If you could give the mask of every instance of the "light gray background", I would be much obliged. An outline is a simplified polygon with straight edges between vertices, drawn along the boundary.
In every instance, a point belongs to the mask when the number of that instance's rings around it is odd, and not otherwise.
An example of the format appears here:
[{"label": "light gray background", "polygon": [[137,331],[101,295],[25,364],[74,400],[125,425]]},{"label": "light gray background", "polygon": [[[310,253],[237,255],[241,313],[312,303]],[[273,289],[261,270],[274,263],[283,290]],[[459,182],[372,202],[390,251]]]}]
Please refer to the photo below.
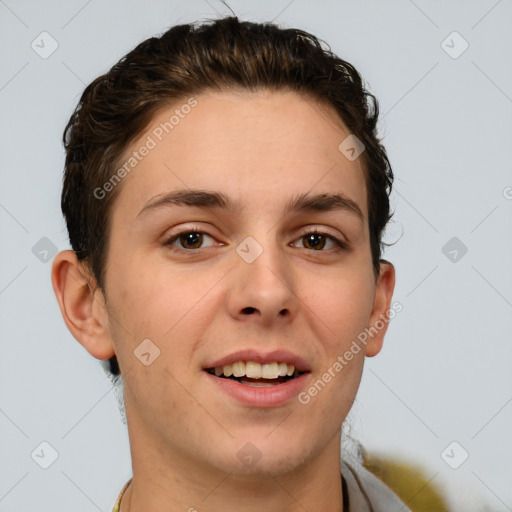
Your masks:
[{"label": "light gray background", "polygon": [[[379,99],[383,116],[380,127],[396,176],[393,204],[397,213],[385,239],[398,242],[385,253],[398,269],[395,297],[405,308],[391,323],[382,353],[367,361],[360,390],[351,414],[354,434],[369,448],[420,463],[431,481],[446,486],[454,510],[512,510],[512,344],[510,340],[512,303],[512,157],[510,152],[512,137],[512,0],[453,1],[321,1],[287,0],[256,2],[230,0],[229,4],[241,19],[276,22],[310,31],[330,44],[334,51],[357,67]],[[74,340],[63,322],[50,282],[51,258],[41,262],[31,249],[45,236],[60,250],[69,248],[59,203],[64,156],[61,133],[84,87],[142,40],[162,32],[172,25],[231,13],[220,1],[40,1],[0,0],[0,124],[2,186],[0,190],[1,259],[0,272],[1,357],[0,386],[0,512],[68,511],[83,512],[110,511],[122,486],[131,475],[129,444],[113,390],[99,363]],[[37,466],[30,454],[45,440],[60,454],[48,470]],[[451,469],[440,454],[454,440],[470,455],[458,469]],[[41,58],[30,46],[46,30],[60,45],[48,59]],[[450,57],[441,44],[455,30],[470,46],[457,58]],[[469,249],[454,262],[441,249],[454,236]],[[462,48],[463,41],[452,35],[444,44],[454,54]],[[459,448],[450,454],[455,461],[461,453]]]}]

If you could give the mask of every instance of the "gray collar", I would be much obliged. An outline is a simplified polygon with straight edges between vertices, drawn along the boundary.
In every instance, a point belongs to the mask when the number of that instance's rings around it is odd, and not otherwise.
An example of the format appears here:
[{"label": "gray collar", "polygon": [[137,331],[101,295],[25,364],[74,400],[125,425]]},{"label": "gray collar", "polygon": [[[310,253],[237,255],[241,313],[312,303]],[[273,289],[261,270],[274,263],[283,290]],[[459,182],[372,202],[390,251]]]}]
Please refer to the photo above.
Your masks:
[{"label": "gray collar", "polygon": [[409,508],[394,494],[392,490],[373,474],[356,461],[347,462],[341,459],[341,473],[345,480],[347,485],[349,504],[349,512],[411,512]]}]

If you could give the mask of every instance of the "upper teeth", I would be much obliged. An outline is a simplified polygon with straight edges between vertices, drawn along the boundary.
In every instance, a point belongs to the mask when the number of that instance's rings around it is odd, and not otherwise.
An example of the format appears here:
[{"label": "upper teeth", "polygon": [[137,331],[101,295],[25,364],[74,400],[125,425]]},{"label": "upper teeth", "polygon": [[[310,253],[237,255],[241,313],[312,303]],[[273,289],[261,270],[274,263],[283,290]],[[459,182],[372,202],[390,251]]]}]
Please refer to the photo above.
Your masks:
[{"label": "upper teeth", "polygon": [[275,362],[263,364],[251,361],[240,361],[232,364],[216,367],[215,366],[214,372],[217,377],[223,375],[227,377],[232,375],[235,377],[245,377],[257,379],[261,378],[268,379],[276,379],[281,376],[292,376],[295,371],[295,367],[286,363],[281,363]]}]

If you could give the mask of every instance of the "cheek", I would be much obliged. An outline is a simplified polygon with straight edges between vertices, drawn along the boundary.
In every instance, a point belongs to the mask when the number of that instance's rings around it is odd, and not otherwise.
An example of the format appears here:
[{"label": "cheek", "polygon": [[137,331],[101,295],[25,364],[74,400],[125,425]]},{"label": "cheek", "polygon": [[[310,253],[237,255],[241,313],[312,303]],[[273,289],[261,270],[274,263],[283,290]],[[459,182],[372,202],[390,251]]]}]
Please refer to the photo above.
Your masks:
[{"label": "cheek", "polygon": [[110,306],[112,334],[116,344],[116,351],[129,366],[134,350],[144,339],[150,339],[160,350],[160,363],[164,363],[166,367],[174,367],[180,369],[194,347],[182,341],[198,339],[207,326],[208,318],[207,310],[209,303],[211,309],[211,298],[204,297],[205,293],[213,287],[219,278],[212,272],[202,277],[199,282],[193,279],[190,270],[169,269],[166,265],[152,266],[145,262],[133,258],[125,264],[119,264],[111,274],[110,289]]},{"label": "cheek", "polygon": [[372,277],[361,271],[338,281],[331,290],[329,298],[331,306],[331,320],[325,319],[331,322],[333,334],[329,337],[330,343],[327,350],[329,354],[322,380],[329,380],[333,397],[326,406],[331,407],[335,403],[332,413],[344,418],[351,407],[360,383],[365,357],[365,350],[358,338],[366,329],[373,308],[374,292]]},{"label": "cheek", "polygon": [[113,302],[119,315],[130,329],[138,335],[160,337],[170,330],[178,317],[182,317],[193,298],[194,294],[192,285],[186,286],[186,279],[178,274],[173,275],[169,272],[159,271],[144,261],[138,261],[134,258],[122,265],[120,264],[112,275]]},{"label": "cheek", "polygon": [[355,338],[362,331],[367,327],[371,312],[373,308],[374,292],[372,281],[365,277],[364,273],[360,274],[340,275],[336,279],[331,276],[329,280],[317,279],[315,283],[315,291],[307,296],[306,304],[310,310],[314,312],[320,321],[325,340],[328,340],[331,350],[341,350]]}]

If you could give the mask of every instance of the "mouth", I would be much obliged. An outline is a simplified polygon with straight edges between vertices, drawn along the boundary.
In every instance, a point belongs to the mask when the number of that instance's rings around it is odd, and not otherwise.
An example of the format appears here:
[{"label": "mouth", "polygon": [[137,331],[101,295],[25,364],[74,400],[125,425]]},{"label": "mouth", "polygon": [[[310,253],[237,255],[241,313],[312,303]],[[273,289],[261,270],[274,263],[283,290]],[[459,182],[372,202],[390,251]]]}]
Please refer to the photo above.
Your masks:
[{"label": "mouth", "polygon": [[263,364],[252,361],[239,361],[231,364],[204,369],[211,375],[220,379],[225,379],[235,381],[246,386],[259,387],[265,387],[278,386],[298,378],[309,371],[300,371],[293,365],[282,362],[275,362]]}]

